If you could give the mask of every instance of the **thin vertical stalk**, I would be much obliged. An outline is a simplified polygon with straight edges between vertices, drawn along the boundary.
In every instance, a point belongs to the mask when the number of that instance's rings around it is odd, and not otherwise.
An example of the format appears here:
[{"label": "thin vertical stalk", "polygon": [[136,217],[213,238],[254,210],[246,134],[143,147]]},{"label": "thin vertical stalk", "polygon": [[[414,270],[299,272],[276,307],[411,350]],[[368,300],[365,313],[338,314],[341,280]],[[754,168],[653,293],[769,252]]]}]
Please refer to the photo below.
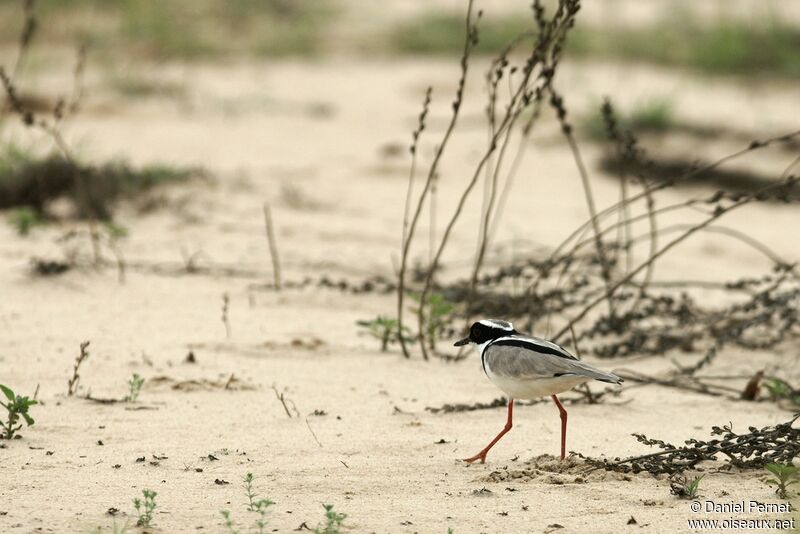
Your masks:
[{"label": "thin vertical stalk", "polygon": [[273,268],[273,279],[276,290],[281,290],[281,273],[280,262],[271,213],[271,210],[269,204],[265,203],[263,209],[266,235],[268,242],[271,260]]},{"label": "thin vertical stalk", "polygon": [[[398,277],[397,300],[398,333],[403,331],[403,318],[405,289],[405,277],[410,247],[425,200],[438,170],[438,165],[457,122],[462,103],[469,63],[470,54],[477,40],[476,30],[472,22],[473,0],[469,0],[467,8],[466,21],[466,33],[461,61],[461,74],[459,80],[455,99],[452,105],[452,114],[451,119],[439,145],[430,166],[425,184],[421,193],[407,232],[402,248],[401,262]],[[405,358],[410,358],[410,354],[403,335],[399,335],[398,340]]]}]

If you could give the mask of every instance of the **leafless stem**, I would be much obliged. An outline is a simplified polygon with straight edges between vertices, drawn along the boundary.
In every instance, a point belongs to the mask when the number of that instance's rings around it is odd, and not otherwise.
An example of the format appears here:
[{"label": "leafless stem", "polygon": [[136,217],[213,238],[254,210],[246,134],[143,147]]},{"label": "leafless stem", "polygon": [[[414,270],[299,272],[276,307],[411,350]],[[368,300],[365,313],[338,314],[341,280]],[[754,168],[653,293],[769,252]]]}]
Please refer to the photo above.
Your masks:
[{"label": "leafless stem", "polygon": [[[648,185],[640,192],[628,199],[628,205],[647,197],[647,195],[685,181],[693,177],[714,169],[753,151],[767,147],[777,143],[787,142],[800,136],[800,129],[791,132],[772,137],[759,141],[753,141],[745,148],[722,157],[710,163],[691,169],[679,176],[667,179]],[[584,230],[591,227],[593,223],[590,219],[579,226],[564,240],[554,249],[549,258],[550,262],[561,254],[566,246],[577,237],[582,234]],[[622,208],[623,204],[618,202],[597,213],[598,221]]]},{"label": "leafless stem", "polygon": [[222,312],[221,319],[224,324],[226,332],[226,338],[231,339],[231,330],[228,313],[229,311],[229,297],[228,293],[224,293],[222,297]]},{"label": "leafless stem", "polygon": [[729,212],[742,206],[754,200],[759,194],[769,190],[787,186],[796,183],[798,179],[792,178],[760,189],[759,191],[745,196],[727,206],[718,205],[713,214],[703,221],[692,227],[679,236],[668,243],[627,275],[613,284],[608,290],[585,306],[574,318],[553,337],[553,341],[557,342],[573,325],[584,318],[592,309],[606,299],[610,299],[615,291],[621,287],[649,265],[677,245],[689,237],[712,224],[716,220]]},{"label": "leafless stem", "polygon": [[67,396],[72,396],[77,392],[78,384],[80,379],[79,370],[81,365],[89,356],[88,347],[90,343],[88,340],[84,342],[80,343],[80,353],[76,358],[72,376],[68,381],[68,389]]},{"label": "leafless stem", "polygon": [[293,417],[287,405],[287,400],[283,392],[279,392],[276,385],[274,383],[271,387],[276,395],[277,400],[279,400],[283,407],[288,418],[292,418]]},{"label": "leafless stem", "polygon": [[319,439],[318,439],[309,422],[309,420],[308,416],[305,418],[305,422],[312,436],[321,449],[323,446]]},{"label": "leafless stem", "polygon": [[[453,110],[449,124],[437,148],[432,162],[429,168],[427,178],[416,207],[403,243],[400,267],[398,275],[397,302],[398,331],[403,332],[403,309],[405,293],[405,277],[410,247],[417,224],[429,190],[438,170],[439,162],[456,125],[463,100],[463,96],[468,68],[470,54],[477,40],[476,30],[472,21],[473,0],[469,0],[467,8],[466,21],[466,33],[461,61],[461,74],[459,80],[455,99],[452,105]],[[399,335],[398,339],[403,353],[406,358],[410,358],[410,354],[403,335]]]},{"label": "leafless stem", "polygon": [[265,203],[263,208],[266,232],[273,269],[273,279],[276,290],[281,290],[281,274],[280,263],[271,214],[270,206]]},{"label": "leafless stem", "polygon": [[[612,285],[611,266],[607,256],[600,229],[594,197],[586,168],[578,146],[573,134],[571,124],[567,121],[563,98],[553,88],[551,84],[547,88],[550,95],[550,102],[556,113],[560,123],[562,132],[568,144],[580,176],[586,202],[590,215],[590,220],[593,232],[597,256],[600,262],[602,278],[607,288]],[[615,315],[613,300],[608,298],[609,312],[611,316]]]}]

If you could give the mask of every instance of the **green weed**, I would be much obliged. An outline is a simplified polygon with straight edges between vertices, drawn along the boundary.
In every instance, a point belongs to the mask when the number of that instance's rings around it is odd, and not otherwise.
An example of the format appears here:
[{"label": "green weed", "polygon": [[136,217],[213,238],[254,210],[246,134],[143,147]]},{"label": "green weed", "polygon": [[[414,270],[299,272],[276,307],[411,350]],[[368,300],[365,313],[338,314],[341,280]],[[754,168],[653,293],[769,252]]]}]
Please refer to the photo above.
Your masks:
[{"label": "green weed", "polygon": [[759,74],[793,78],[800,76],[800,56],[795,53],[800,37],[800,29],[776,17],[753,20],[721,18],[708,23],[701,23],[690,13],[683,12],[666,17],[651,24],[612,28],[581,26],[576,27],[567,46],[568,53],[585,57],[609,57],[617,59],[692,68],[706,74],[754,76]]},{"label": "green weed", "polygon": [[776,377],[772,377],[764,381],[763,386],[766,388],[771,399],[775,401],[786,399],[790,401],[794,404],[800,406],[800,390],[795,390],[788,382]]},{"label": "green weed", "polygon": [[[265,534],[267,531],[267,514],[269,507],[276,504],[268,498],[258,499],[253,484],[255,478],[252,473],[247,473],[244,478],[243,484],[248,503],[247,504],[247,510],[256,513],[260,516],[255,521],[254,526],[256,534]],[[224,524],[230,534],[237,534],[239,533],[231,516],[230,511],[222,510],[220,512],[224,519]]]},{"label": "green weed", "polygon": [[[43,156],[27,153],[11,145],[0,152],[0,209],[26,207],[40,217],[46,214],[46,205],[52,200],[63,197],[72,201],[79,217],[92,217],[103,220],[111,220],[116,202],[123,198],[135,198],[150,190],[167,184],[183,182],[201,174],[197,169],[183,168],[157,164],[136,168],[121,160],[114,161],[100,165],[76,163],[55,154]],[[79,196],[79,183],[86,188]],[[26,223],[31,222],[31,217],[27,217]]]},{"label": "green weed", "polygon": [[29,408],[39,402],[26,396],[22,396],[18,395],[8,387],[0,384],[0,389],[6,398],[6,402],[0,401],[0,406],[6,410],[7,414],[6,422],[0,421],[0,429],[4,433],[0,436],[4,439],[11,439],[20,436],[16,433],[22,428],[21,418],[25,421],[26,425],[30,426],[34,424],[34,420],[29,414]]},{"label": "green weed", "polygon": [[[95,56],[110,62],[114,56],[151,58],[169,60],[192,60],[219,59],[236,55],[270,56],[306,56],[315,54],[324,49],[323,37],[326,28],[337,12],[331,0],[227,0],[223,2],[212,0],[171,0],[167,3],[148,0],[36,0],[36,11],[43,23],[39,24],[39,39],[43,42],[58,44],[73,43],[77,41],[89,43]],[[20,16],[18,7],[0,3],[0,36],[17,36]],[[151,90],[134,84],[123,88],[137,93]],[[59,24],[46,24],[50,19],[57,20]]]},{"label": "green weed", "polygon": [[693,499],[699,495],[700,483],[705,475],[698,476],[700,477],[695,477],[690,481],[684,476],[675,477],[670,481],[671,489],[671,493],[682,499]]},{"label": "green weed", "polygon": [[[436,343],[449,323],[450,316],[455,307],[452,303],[447,302],[443,295],[436,293],[430,293],[425,307],[428,311],[428,315],[425,317],[424,328],[431,350],[435,350]],[[420,296],[412,293],[412,297],[419,305],[420,301]],[[419,307],[415,307],[412,312],[418,313]]]},{"label": "green weed", "polygon": [[221,510],[220,513],[223,517],[224,521],[224,525],[229,533],[230,534],[239,534],[239,530],[236,530],[235,526],[231,517],[230,511],[226,510]]},{"label": "green weed", "polygon": [[334,505],[330,504],[323,504],[325,511],[325,517],[322,523],[313,530],[314,534],[340,534],[340,528],[347,516],[346,514],[337,512],[333,509]]},{"label": "green weed", "polygon": [[258,529],[258,534],[265,534],[266,530],[267,523],[266,514],[269,507],[275,503],[268,499],[260,499],[253,504],[252,511],[253,511],[259,514],[259,518],[255,520],[255,525]]},{"label": "green weed", "polygon": [[[432,12],[401,22],[388,32],[388,47],[393,51],[406,54],[423,55],[454,55],[463,53],[465,25],[463,14],[458,13]],[[506,15],[508,16],[482,18],[479,23],[479,41],[476,47],[476,53],[496,54],[502,51],[515,39],[532,27],[531,19],[524,15]]]},{"label": "green weed", "polygon": [[23,236],[27,236],[33,228],[45,224],[39,213],[29,207],[25,206],[18,209],[14,210],[9,214],[8,219],[9,223],[14,227],[18,235]]},{"label": "green weed", "polygon": [[157,507],[155,499],[157,495],[157,492],[147,489],[142,490],[143,495],[143,499],[134,498],[133,502],[137,517],[136,525],[142,527],[146,528],[151,526],[154,511]]},{"label": "green weed", "polygon": [[254,477],[252,473],[247,473],[244,479],[244,486],[248,502],[247,510],[250,511],[258,512],[263,509],[265,510],[267,507],[276,503],[268,499],[258,499],[253,486]]},{"label": "green weed", "polygon": [[[380,315],[373,320],[359,320],[356,324],[366,330],[368,334],[381,341],[381,352],[387,352],[389,343],[399,342],[398,339],[401,334],[398,329],[398,319]],[[407,339],[411,340],[410,329],[404,326],[402,335]]]},{"label": "green weed", "polygon": [[[635,134],[650,133],[664,133],[679,126],[686,130],[686,125],[680,125],[674,117],[672,101],[666,98],[656,97],[638,103],[627,113],[617,110],[616,116],[620,130],[632,130]],[[607,138],[606,126],[602,115],[601,106],[592,106],[593,111],[583,119],[583,129],[592,140],[603,140]]]},{"label": "green weed", "polygon": [[800,469],[793,465],[789,464],[787,465],[775,463],[770,463],[765,466],[768,471],[774,475],[774,477],[766,480],[767,484],[776,486],[776,493],[780,499],[789,499],[789,486],[800,483]]},{"label": "green weed", "polygon": [[[707,22],[686,10],[679,10],[646,25],[622,26],[577,25],[571,32],[566,48],[569,57],[609,58],[691,68],[707,74],[754,76],[759,74],[793,78],[800,77],[800,56],[796,52],[800,36],[800,29],[775,16],[756,19],[719,18]],[[463,52],[464,19],[460,13],[432,11],[400,22],[388,31],[387,45],[390,50],[406,54],[438,54],[457,55]],[[483,17],[479,24],[479,43],[474,51],[479,54],[498,54],[513,40],[533,26],[529,13],[516,13],[495,17]]]},{"label": "green weed", "polygon": [[129,392],[123,399],[126,402],[135,402],[138,398],[145,381],[145,379],[136,373],[134,373],[127,383]]}]

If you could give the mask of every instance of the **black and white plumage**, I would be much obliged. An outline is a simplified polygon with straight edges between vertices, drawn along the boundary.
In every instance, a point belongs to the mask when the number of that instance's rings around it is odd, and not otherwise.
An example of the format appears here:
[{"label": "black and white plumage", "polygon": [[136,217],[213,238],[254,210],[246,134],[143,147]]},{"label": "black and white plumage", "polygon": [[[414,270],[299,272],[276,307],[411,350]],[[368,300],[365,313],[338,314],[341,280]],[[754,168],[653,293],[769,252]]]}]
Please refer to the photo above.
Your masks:
[{"label": "black and white plumage", "polygon": [[618,385],[622,380],[614,374],[599,370],[579,360],[563,348],[549,341],[518,333],[509,322],[493,319],[478,321],[471,326],[469,336],[457,342],[456,346],[474,343],[480,355],[484,371],[493,383],[512,398],[519,399],[532,399],[563,392],[583,383],[595,380]]},{"label": "black and white plumage", "polygon": [[562,347],[550,341],[518,333],[510,322],[493,319],[486,319],[474,323],[470,329],[469,336],[455,343],[456,347],[473,343],[480,354],[483,370],[492,382],[509,396],[508,420],[505,427],[491,443],[474,457],[464,460],[470,462],[478,460],[485,461],[486,453],[512,426],[513,399],[532,399],[550,395],[558,407],[562,420],[561,459],[565,457],[567,413],[555,395],[592,380],[619,385],[623,380],[614,374],[597,369],[579,360]]}]

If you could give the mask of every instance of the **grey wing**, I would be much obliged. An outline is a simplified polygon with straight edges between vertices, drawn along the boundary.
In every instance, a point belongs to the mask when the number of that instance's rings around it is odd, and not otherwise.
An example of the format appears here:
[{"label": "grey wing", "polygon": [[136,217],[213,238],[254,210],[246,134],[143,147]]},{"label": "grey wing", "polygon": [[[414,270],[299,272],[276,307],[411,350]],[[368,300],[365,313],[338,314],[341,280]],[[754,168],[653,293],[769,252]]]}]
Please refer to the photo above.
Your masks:
[{"label": "grey wing", "polygon": [[605,372],[595,368],[579,360],[569,358],[559,355],[540,352],[535,352],[529,348],[496,342],[487,346],[484,352],[484,364],[496,375],[524,379],[537,379],[568,375],[585,376],[589,378],[605,382],[617,384],[623,381],[612,373]]}]

